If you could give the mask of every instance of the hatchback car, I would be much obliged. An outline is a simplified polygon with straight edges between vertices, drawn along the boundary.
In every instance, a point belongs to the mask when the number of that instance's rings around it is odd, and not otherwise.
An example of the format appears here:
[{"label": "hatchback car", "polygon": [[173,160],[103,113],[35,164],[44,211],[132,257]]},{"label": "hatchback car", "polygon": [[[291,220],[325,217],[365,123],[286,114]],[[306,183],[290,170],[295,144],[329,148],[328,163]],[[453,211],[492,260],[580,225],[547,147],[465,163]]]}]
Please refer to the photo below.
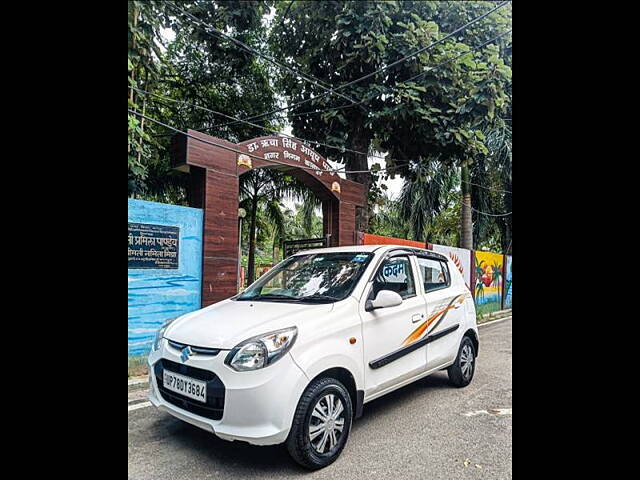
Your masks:
[{"label": "hatchback car", "polygon": [[447,369],[449,380],[456,387],[466,387],[473,378],[479,346],[474,302],[458,268],[448,257],[432,251],[407,247],[374,245],[328,248],[301,252],[285,259],[240,294],[178,318],[164,326],[157,335],[148,360],[150,371],[150,402],[159,409],[227,440],[241,440],[257,445],[285,444],[293,459],[313,470],[331,464],[345,447],[353,420],[361,416],[366,403],[439,370]]}]

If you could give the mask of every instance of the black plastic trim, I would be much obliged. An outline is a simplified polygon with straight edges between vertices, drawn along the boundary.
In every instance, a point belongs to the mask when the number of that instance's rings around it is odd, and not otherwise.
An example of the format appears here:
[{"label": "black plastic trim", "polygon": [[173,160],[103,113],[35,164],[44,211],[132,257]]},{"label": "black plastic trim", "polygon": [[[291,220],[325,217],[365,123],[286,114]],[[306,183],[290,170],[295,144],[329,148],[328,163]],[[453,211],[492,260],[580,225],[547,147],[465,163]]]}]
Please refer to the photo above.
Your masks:
[{"label": "black plastic trim", "polygon": [[[160,394],[164,400],[171,404],[190,412],[203,417],[215,420],[220,420],[224,414],[225,396],[226,390],[225,386],[217,375],[211,371],[190,366],[185,364],[181,364],[162,358],[154,366],[153,370],[156,377],[157,386]],[[193,378],[207,383],[207,394],[206,403],[195,400],[164,388],[163,383],[163,371],[165,370]]]},{"label": "black plastic trim", "polygon": [[370,368],[375,369],[379,368],[388,364],[442,337],[455,331],[459,328],[459,324],[449,327],[438,332],[429,335],[424,338],[409,345],[396,350],[377,359],[370,362],[369,363]]},{"label": "black plastic trim", "polygon": [[182,342],[177,342],[167,339],[170,346],[178,350],[181,350],[190,345],[192,351],[199,354],[215,356],[219,354],[222,349],[195,346],[181,343]]},{"label": "black plastic trim", "polygon": [[364,397],[364,391],[362,390],[357,390],[356,393],[355,418],[357,419],[361,417],[362,417],[363,413]]}]

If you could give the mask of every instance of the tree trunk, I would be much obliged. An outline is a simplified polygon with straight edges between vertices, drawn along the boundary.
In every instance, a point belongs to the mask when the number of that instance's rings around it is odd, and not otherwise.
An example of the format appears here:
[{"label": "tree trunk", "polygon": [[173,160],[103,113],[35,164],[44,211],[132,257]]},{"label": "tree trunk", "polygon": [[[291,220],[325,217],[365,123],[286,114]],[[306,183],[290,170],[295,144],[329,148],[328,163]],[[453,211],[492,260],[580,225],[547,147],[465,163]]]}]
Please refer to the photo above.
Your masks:
[{"label": "tree trunk", "polygon": [[[355,181],[362,184],[364,188],[364,194],[365,208],[356,208],[356,231],[367,232],[369,224],[369,219],[371,215],[370,206],[368,199],[368,194],[371,189],[373,181],[372,175],[368,171],[361,173],[346,173],[347,179]],[[363,120],[359,120],[354,127],[354,132],[350,144],[350,149],[362,152],[368,152],[370,140],[363,128]],[[350,160],[347,164],[346,170],[364,171],[369,169],[368,164],[368,156],[349,152],[345,155],[350,155]]]},{"label": "tree trunk", "polygon": [[247,286],[253,283],[255,279],[255,263],[256,231],[257,203],[257,199],[258,198],[254,197],[250,214],[249,246],[248,259],[248,268],[247,276],[248,274]]},{"label": "tree trunk", "polygon": [[468,164],[463,163],[461,170],[461,187],[462,195],[461,218],[461,248],[472,250],[473,248],[473,234],[471,203],[471,196],[470,173]]}]

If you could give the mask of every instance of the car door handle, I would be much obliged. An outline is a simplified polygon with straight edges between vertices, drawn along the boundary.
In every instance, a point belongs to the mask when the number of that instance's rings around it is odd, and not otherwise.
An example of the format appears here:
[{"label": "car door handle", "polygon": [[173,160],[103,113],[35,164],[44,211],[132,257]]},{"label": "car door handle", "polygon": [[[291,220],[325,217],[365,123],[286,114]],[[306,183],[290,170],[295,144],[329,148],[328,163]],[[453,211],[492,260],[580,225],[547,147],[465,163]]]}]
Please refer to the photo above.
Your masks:
[{"label": "car door handle", "polygon": [[423,319],[424,317],[424,315],[422,314],[414,314],[412,317],[412,323],[415,323]]}]

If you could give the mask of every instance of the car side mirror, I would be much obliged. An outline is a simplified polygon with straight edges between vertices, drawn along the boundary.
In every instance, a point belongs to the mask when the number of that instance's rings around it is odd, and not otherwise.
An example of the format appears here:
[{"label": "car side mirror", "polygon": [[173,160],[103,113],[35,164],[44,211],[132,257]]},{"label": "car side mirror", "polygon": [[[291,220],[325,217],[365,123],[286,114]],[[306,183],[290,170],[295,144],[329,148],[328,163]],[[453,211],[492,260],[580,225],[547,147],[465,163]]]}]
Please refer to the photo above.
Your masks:
[{"label": "car side mirror", "polygon": [[380,290],[374,300],[367,300],[365,304],[365,311],[371,311],[375,309],[382,308],[397,306],[401,304],[403,300],[401,296],[396,292],[389,290]]}]

